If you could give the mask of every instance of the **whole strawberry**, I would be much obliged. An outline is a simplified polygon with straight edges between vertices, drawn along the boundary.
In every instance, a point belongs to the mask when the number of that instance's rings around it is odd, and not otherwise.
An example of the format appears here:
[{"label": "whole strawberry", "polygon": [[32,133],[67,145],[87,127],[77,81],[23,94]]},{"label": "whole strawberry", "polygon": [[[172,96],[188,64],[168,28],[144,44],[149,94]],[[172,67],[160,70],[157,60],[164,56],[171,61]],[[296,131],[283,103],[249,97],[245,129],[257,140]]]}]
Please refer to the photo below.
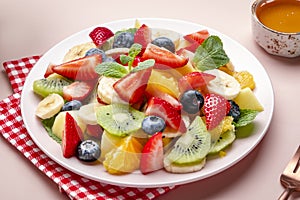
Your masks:
[{"label": "whole strawberry", "polygon": [[206,125],[208,130],[212,130],[213,129],[220,124],[220,123],[228,113],[228,106],[230,106],[228,102],[223,96],[216,94],[207,94],[205,97],[203,109],[205,115],[206,121]]},{"label": "whole strawberry", "polygon": [[114,36],[114,33],[109,29],[105,27],[97,27],[91,31],[89,35],[90,37],[93,41],[96,46],[99,47],[111,37]]}]

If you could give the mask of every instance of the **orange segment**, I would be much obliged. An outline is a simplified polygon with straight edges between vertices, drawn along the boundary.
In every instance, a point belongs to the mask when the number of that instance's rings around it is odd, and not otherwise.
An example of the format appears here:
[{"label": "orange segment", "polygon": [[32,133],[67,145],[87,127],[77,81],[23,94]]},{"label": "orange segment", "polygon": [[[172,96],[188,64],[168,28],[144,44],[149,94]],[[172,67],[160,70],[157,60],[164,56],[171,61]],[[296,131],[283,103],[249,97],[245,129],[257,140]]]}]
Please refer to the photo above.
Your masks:
[{"label": "orange segment", "polygon": [[119,147],[112,150],[108,153],[105,155],[105,159],[103,163],[104,166],[108,173],[113,174],[123,174],[130,173],[138,169],[140,164],[140,157],[143,147],[143,146],[139,141],[138,139],[130,135],[125,138],[124,139]]},{"label": "orange segment", "polygon": [[255,89],[255,82],[253,76],[250,72],[246,71],[242,71],[238,72],[234,72],[233,74],[233,77],[240,83],[241,87],[241,89],[245,89],[243,88],[249,87],[251,90]]}]

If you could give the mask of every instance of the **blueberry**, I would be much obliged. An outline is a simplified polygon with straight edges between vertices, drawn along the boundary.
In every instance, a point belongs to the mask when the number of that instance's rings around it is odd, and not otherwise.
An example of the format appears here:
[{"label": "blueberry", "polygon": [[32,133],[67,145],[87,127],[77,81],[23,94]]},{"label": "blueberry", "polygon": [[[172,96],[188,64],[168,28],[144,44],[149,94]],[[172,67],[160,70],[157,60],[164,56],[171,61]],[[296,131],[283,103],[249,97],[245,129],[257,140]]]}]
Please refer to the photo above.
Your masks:
[{"label": "blueberry", "polygon": [[228,100],[231,106],[230,109],[229,113],[226,115],[231,116],[232,116],[234,120],[232,121],[237,122],[240,116],[241,115],[239,106],[232,100]]},{"label": "blueberry", "polygon": [[163,132],[163,131],[166,127],[165,119],[164,121],[161,117],[155,116],[146,116],[142,122],[142,128],[144,132],[150,135],[152,135],[156,133],[157,132]]},{"label": "blueberry", "polygon": [[183,107],[183,110],[190,114],[194,114],[200,111],[204,104],[204,98],[202,94],[199,91],[195,90],[189,90],[185,92],[184,92],[180,98],[180,101]]},{"label": "blueberry", "polygon": [[96,48],[92,48],[90,49],[86,52],[85,56],[89,56],[98,54],[102,56],[102,60],[105,60],[106,59],[106,55],[104,51],[100,49]]},{"label": "blueberry", "polygon": [[166,37],[159,37],[155,39],[151,42],[151,43],[160,47],[163,47],[174,53],[175,53],[175,46],[171,39],[170,39]]},{"label": "blueberry", "polygon": [[114,39],[113,46],[111,47],[116,48],[130,48],[134,42],[134,37],[133,33],[125,32],[121,32],[123,33],[119,33]]},{"label": "blueberry", "polygon": [[115,62],[115,60],[111,57],[105,57],[107,58],[102,61],[104,62]]},{"label": "blueberry", "polygon": [[91,140],[84,140],[78,145],[77,150],[77,155],[78,159],[87,162],[91,162],[95,161],[100,157],[101,151],[99,146],[95,141]]},{"label": "blueberry", "polygon": [[67,102],[63,105],[62,110],[63,111],[78,110],[79,110],[82,105],[83,104],[79,101],[77,100],[73,100],[68,102]]}]

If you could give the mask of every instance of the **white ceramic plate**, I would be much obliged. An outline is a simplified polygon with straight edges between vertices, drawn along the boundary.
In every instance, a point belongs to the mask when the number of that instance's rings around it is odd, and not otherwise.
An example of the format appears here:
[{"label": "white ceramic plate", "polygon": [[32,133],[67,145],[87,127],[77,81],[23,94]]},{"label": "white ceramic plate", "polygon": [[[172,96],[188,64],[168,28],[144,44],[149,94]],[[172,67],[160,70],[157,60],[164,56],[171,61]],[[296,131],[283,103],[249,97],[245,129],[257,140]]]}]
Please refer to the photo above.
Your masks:
[{"label": "white ceramic plate", "polygon": [[[66,159],[62,156],[60,145],[49,137],[41,124],[40,120],[34,114],[36,106],[40,100],[32,91],[32,85],[34,80],[42,78],[45,71],[49,63],[61,63],[64,55],[73,46],[85,42],[91,41],[88,35],[91,30],[97,26],[91,27],[75,34],[67,38],[50,49],[36,64],[27,77],[22,94],[21,101],[22,116],[26,127],[30,135],[39,148],[52,159],[62,166],[76,173],[88,178],[105,183],[113,184],[121,186],[142,187],[149,187],[170,186],[192,182],[206,178],[216,174],[230,167],[239,161],[251,152],[264,136],[269,126],[273,114],[274,102],[274,96],[271,82],[265,70],[258,60],[247,50],[237,42],[219,32],[204,26],[184,21],[165,19],[154,19],[139,19],[141,23],[145,23],[152,28],[165,28],[173,30],[183,34],[191,33],[203,29],[207,29],[212,35],[217,35],[222,39],[225,50],[237,70],[247,70],[254,75],[257,86],[255,93],[265,110],[258,115],[254,122],[254,127],[252,135],[246,138],[236,140],[225,157],[216,159],[209,160],[204,168],[200,171],[194,173],[180,174],[172,174],[162,170],[147,175],[143,175],[138,171],[127,175],[117,176],[111,175],[106,172],[102,165],[86,165],[79,162],[76,158]],[[133,27],[136,19],[129,19],[103,24],[100,25],[110,28],[113,32],[127,27]]]}]

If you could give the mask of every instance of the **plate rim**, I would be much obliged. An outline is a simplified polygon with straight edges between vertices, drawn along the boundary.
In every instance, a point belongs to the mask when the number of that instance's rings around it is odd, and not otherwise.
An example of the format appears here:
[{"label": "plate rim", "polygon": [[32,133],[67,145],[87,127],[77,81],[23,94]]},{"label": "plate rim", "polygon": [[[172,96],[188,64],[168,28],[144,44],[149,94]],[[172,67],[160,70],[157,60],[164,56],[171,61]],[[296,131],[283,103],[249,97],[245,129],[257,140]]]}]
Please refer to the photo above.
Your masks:
[{"label": "plate rim", "polygon": [[[190,177],[177,182],[175,181],[170,182],[166,181],[163,181],[154,185],[145,183],[134,183],[131,181],[124,181],[120,182],[112,181],[108,179],[100,178],[100,179],[90,176],[88,176],[84,173],[78,172],[77,168],[73,166],[67,166],[52,155],[40,142],[31,131],[30,125],[25,114],[26,108],[25,101],[26,93],[29,86],[30,81],[26,78],[21,95],[21,111],[23,120],[26,128],[31,138],[38,147],[48,156],[55,162],[61,166],[69,170],[86,178],[89,178],[96,181],[114,185],[129,187],[151,188],[156,187],[162,187],[178,185],[184,184],[204,179],[208,177],[213,176],[227,169],[236,164],[250,153],[261,141],[265,135],[269,127],[273,117],[274,107],[274,92],[271,80],[267,72],[263,66],[253,54],[243,46],[235,40],[220,32],[212,28],[203,25],[188,21],[176,19],[164,18],[129,18],[125,19],[122,19],[96,25],[86,28],[67,37],[50,48],[38,61],[29,73],[27,77],[31,77],[34,71],[34,67],[37,66],[44,61],[53,49],[58,47],[65,42],[76,35],[79,35],[97,26],[108,26],[108,28],[110,24],[121,24],[125,22],[127,23],[131,22],[133,26],[135,20],[142,22],[152,21],[152,23],[162,22],[170,22],[176,24],[185,24],[189,26],[193,26],[201,28],[206,28],[211,31],[220,35],[241,48],[245,52],[259,65],[261,71],[262,70],[267,78],[268,85],[270,86],[271,91],[268,92],[271,93],[270,106],[270,110],[269,117],[260,135],[257,139],[254,145],[245,152],[235,160],[221,169],[218,170],[211,174],[209,174],[200,178],[198,177]],[[175,173],[171,175],[177,176]],[[51,140],[51,138],[47,135]]]}]

